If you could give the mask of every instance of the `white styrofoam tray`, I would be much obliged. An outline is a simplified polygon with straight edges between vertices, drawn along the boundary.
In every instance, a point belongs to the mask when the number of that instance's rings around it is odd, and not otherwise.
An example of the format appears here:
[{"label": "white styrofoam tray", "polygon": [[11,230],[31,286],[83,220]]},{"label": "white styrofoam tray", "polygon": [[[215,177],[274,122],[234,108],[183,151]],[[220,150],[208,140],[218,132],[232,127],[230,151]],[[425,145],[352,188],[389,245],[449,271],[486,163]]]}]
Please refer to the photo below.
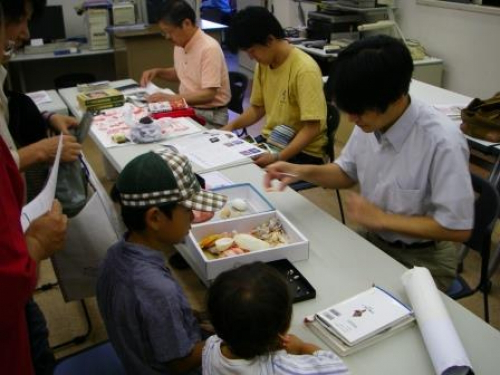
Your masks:
[{"label": "white styrofoam tray", "polygon": [[[271,211],[217,222],[200,224],[194,227],[186,238],[185,243],[176,246],[178,250],[183,256],[201,280],[207,285],[218,275],[224,271],[240,266],[240,265],[258,261],[266,262],[286,258],[291,262],[309,259],[309,242],[299,230],[278,211]],[[235,230],[240,233],[249,233],[252,229],[273,217],[278,217],[281,222],[289,240],[288,244],[264,250],[255,251],[232,257],[215,259],[208,259],[197,243],[208,235],[231,231]]]},{"label": "white styrofoam tray", "polygon": [[[241,212],[239,218],[253,214],[271,211],[275,210],[274,206],[251,184],[247,183],[237,184],[214,189],[211,191],[225,195],[229,198],[225,206],[230,205],[233,200],[238,198],[244,200],[248,207],[245,212]],[[225,219],[221,218],[220,215],[221,211],[217,211],[212,219],[207,222],[213,222],[232,219],[233,218]]]}]

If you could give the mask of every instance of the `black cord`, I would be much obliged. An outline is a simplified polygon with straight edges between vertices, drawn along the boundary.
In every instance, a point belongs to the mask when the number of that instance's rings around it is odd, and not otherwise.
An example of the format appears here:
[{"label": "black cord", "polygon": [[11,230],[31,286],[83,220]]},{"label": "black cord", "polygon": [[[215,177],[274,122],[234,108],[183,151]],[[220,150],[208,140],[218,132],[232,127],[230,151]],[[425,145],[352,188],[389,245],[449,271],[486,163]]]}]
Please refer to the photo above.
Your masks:
[{"label": "black cord", "polygon": [[51,289],[57,286],[58,286],[58,282],[54,282],[50,283],[51,282],[44,284],[40,286],[35,289],[36,292],[41,291],[46,291]]}]

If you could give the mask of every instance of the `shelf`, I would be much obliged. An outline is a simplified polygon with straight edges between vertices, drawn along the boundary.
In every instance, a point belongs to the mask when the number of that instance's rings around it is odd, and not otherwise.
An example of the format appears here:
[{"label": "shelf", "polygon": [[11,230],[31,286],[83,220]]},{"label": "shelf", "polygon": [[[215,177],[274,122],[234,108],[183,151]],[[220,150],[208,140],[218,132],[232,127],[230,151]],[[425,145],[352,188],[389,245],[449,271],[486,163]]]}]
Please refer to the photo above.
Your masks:
[{"label": "shelf", "polygon": [[327,2],[323,2],[318,6],[326,10],[340,10],[356,12],[362,13],[385,12],[392,11],[397,8],[393,7],[383,6],[372,8],[363,8],[353,7],[337,4],[336,5],[336,1],[331,2],[325,1]]}]

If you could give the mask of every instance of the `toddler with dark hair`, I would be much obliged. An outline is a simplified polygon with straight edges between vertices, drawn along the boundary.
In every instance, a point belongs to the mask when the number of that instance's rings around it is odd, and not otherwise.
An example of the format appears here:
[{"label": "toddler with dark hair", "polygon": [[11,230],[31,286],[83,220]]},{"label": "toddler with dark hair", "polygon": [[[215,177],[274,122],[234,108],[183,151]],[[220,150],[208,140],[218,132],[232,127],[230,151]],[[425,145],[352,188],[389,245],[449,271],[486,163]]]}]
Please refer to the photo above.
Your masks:
[{"label": "toddler with dark hair", "polygon": [[295,335],[287,334],[290,326],[292,314],[292,297],[286,281],[275,269],[261,262],[257,262],[225,272],[217,277],[208,292],[208,312],[217,335],[210,337],[205,344],[202,360],[203,375],[248,374],[347,374],[348,370],[342,361],[333,352],[322,350],[315,345],[303,341]]}]

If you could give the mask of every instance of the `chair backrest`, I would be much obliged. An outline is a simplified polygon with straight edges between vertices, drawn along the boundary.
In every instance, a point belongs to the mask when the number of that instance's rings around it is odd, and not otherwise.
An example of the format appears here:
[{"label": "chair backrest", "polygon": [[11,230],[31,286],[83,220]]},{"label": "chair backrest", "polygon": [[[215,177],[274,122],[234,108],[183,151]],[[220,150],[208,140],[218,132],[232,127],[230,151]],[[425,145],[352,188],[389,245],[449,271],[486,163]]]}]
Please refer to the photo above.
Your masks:
[{"label": "chair backrest", "polygon": [[490,182],[474,174],[471,174],[473,189],[476,194],[474,213],[474,225],[471,236],[465,245],[481,254],[482,259],[481,272],[481,283],[488,281],[488,268],[490,252],[491,240],[492,231],[497,219],[499,212],[500,199],[497,191]]},{"label": "chair backrest", "polygon": [[334,150],[335,135],[339,125],[340,119],[340,115],[338,110],[333,104],[327,103],[327,118],[326,122],[327,128],[327,143],[325,146],[325,153],[327,156],[329,161],[331,162],[335,159]]},{"label": "chair backrest", "polygon": [[63,358],[57,363],[53,374],[56,375],[86,375],[90,374],[95,375],[125,375],[126,372],[115,351],[110,342],[108,341],[91,347],[68,357]]},{"label": "chair backrest", "polygon": [[231,94],[231,99],[228,105],[228,107],[231,111],[242,114],[243,110],[243,101],[244,97],[248,84],[248,79],[246,75],[242,73],[238,72],[230,71],[229,75]]}]

